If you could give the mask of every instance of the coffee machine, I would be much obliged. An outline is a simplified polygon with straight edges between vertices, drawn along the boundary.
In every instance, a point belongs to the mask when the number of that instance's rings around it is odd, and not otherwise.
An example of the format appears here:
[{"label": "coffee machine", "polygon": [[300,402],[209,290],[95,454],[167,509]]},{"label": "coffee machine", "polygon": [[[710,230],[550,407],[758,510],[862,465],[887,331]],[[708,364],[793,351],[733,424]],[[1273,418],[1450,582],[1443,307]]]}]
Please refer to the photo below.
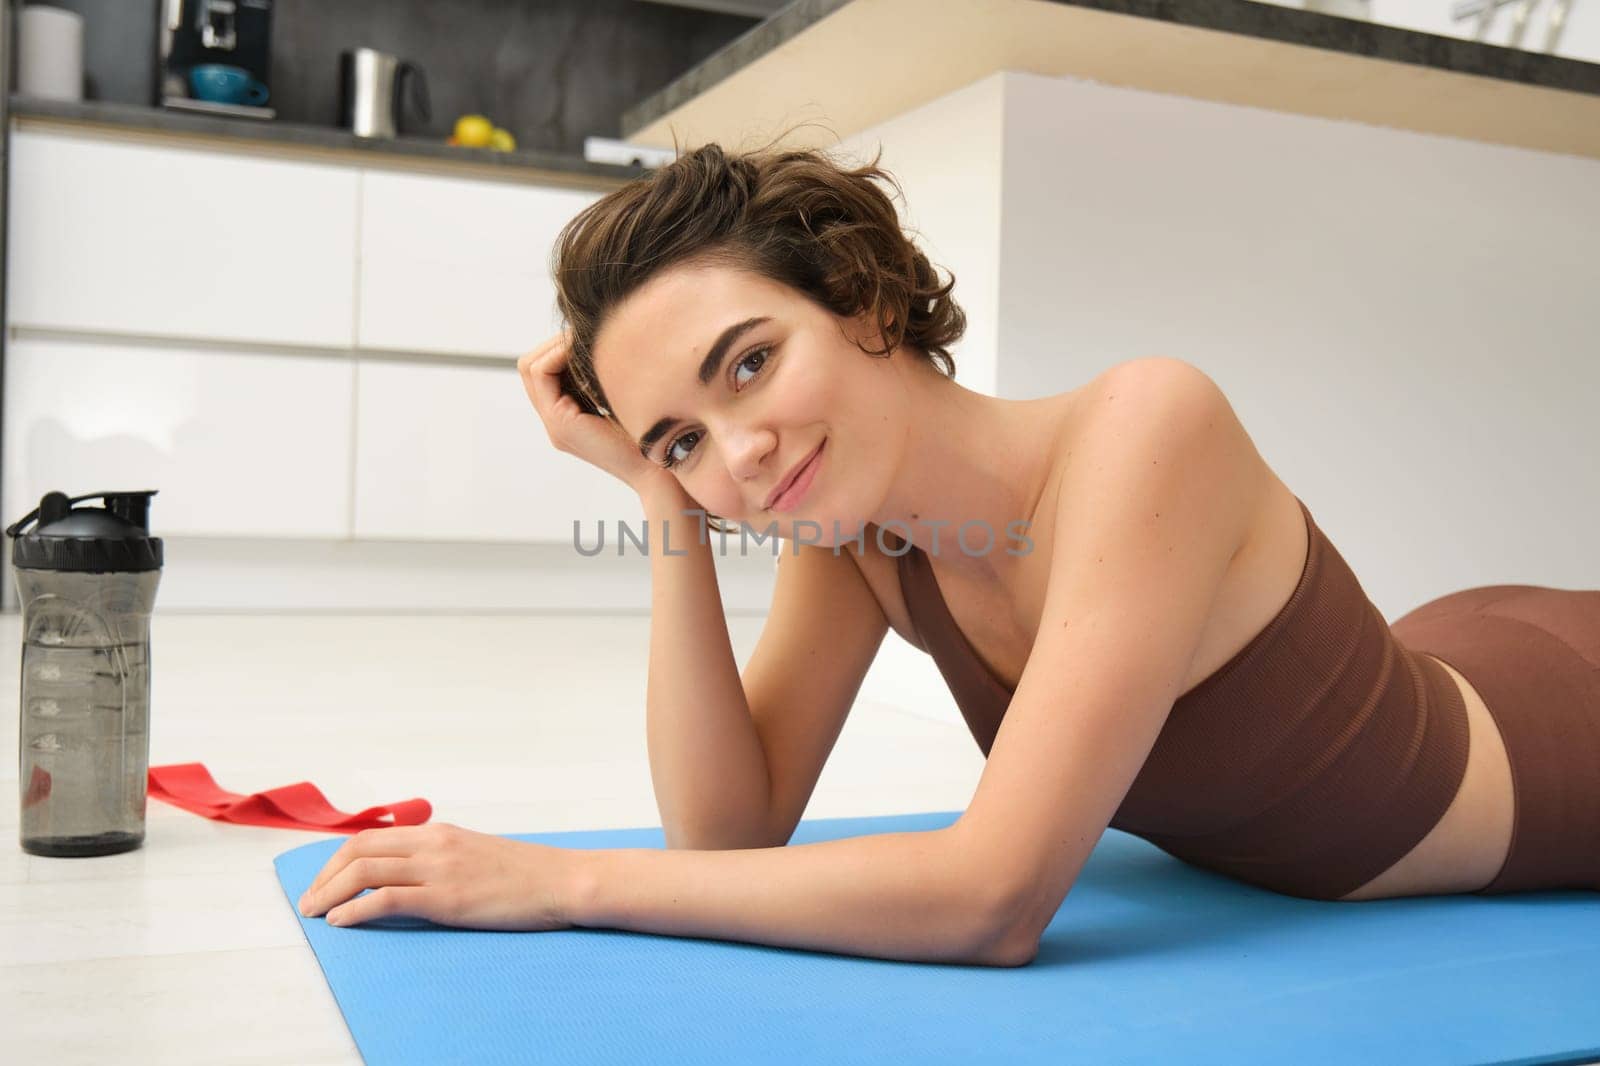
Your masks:
[{"label": "coffee machine", "polygon": [[[274,117],[275,110],[264,102],[269,98],[271,17],[274,0],[160,0],[160,25],[158,35],[159,104],[168,108],[269,119]],[[195,67],[218,65],[244,72],[231,75],[242,83],[254,83],[249,98],[230,103],[197,97],[190,74]]]}]

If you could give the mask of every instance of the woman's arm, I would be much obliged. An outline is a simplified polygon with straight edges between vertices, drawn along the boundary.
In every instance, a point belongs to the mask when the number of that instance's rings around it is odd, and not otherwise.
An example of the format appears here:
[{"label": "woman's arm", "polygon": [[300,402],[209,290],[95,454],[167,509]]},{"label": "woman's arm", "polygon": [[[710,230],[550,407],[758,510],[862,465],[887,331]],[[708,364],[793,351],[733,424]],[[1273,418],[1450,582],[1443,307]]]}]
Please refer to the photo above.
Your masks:
[{"label": "woman's arm", "polygon": [[668,848],[729,848],[761,846],[770,840],[770,789],[766,754],[746,701],[717,584],[709,535],[702,543],[703,517],[692,513],[695,503],[674,480],[665,474],[641,495],[650,534],[651,613],[646,705],[646,739],[653,786]]},{"label": "woman's arm", "polygon": [[669,847],[758,847],[771,839],[768,773],[761,738],[748,711],[717,587],[709,539],[702,543],[703,517],[681,513],[694,505],[669,471],[643,456],[620,425],[585,410],[569,376],[572,333],[566,328],[517,361],[519,373],[554,447],[612,474],[639,494],[647,521],[652,588],[646,732],[652,779]]},{"label": "woman's arm", "polygon": [[898,960],[1001,966],[1025,966],[1037,952],[1037,937],[1018,936],[1018,892],[990,874],[992,869],[958,826],[938,830],[880,834],[785,847],[721,851],[618,849],[572,852],[577,871],[566,920],[577,926],[740,941]]},{"label": "woman's arm", "polygon": [[1087,420],[1072,442],[1072,461],[1062,473],[1049,576],[1035,640],[960,827],[975,840],[1005,839],[1004,865],[1016,883],[1031,885],[1035,894],[1019,924],[1042,937],[1150,755],[1180,694],[1229,565],[1249,536],[1250,522],[1267,487],[1266,468],[1219,388],[1198,369],[1176,360],[1153,358],[1122,364],[1100,377],[1086,395]]},{"label": "woman's arm", "polygon": [[530,932],[589,927],[740,941],[902,960],[1017,967],[1033,960],[1039,937],[1029,933],[1026,904],[1037,895],[1002,872],[1020,868],[996,847],[1002,842],[957,822],[938,830],[870,835],[803,845],[739,850],[576,849],[556,847],[463,829],[448,823],[366,829],[354,834],[332,855],[298,902],[302,916],[326,915],[330,925],[351,926],[395,916],[413,916],[451,927]]}]

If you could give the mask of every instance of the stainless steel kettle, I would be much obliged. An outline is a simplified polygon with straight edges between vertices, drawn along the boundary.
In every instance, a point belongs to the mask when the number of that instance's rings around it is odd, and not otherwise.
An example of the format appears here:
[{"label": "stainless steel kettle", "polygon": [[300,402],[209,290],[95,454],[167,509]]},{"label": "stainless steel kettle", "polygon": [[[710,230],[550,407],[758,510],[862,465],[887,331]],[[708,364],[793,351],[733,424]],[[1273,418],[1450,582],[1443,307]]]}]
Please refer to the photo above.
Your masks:
[{"label": "stainless steel kettle", "polygon": [[398,136],[402,122],[403,94],[406,83],[410,82],[418,114],[425,121],[431,118],[430,108],[424,72],[415,64],[372,49],[361,48],[340,52],[340,106],[339,125],[362,137],[391,138]]}]

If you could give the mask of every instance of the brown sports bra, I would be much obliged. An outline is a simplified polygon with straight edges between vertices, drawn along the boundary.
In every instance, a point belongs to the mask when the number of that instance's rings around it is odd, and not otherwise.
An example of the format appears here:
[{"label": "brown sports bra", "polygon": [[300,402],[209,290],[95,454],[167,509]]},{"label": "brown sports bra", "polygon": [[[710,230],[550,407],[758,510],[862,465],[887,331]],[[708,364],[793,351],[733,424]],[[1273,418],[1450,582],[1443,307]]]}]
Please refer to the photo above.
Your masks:
[{"label": "brown sports bra", "polygon": [[[1109,825],[1142,838],[1182,860],[1281,893],[1315,899],[1339,899],[1385,871],[1414,847],[1444,815],[1465,774],[1470,731],[1465,706],[1452,678],[1435,659],[1400,645],[1346,563],[1299,500],[1309,535],[1307,557],[1297,586],[1277,615],[1236,655],[1176,701],[1152,750]],[[898,558],[899,578],[912,623],[944,678],[982,752],[987,756],[1012,695],[975,653],[951,617],[924,551],[913,547]]]}]

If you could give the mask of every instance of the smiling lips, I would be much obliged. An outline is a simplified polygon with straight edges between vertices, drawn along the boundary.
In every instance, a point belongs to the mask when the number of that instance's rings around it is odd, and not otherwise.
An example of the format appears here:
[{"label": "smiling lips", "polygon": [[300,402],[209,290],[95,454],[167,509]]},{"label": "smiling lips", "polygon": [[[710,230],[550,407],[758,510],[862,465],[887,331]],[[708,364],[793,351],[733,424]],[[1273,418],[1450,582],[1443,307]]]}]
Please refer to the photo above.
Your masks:
[{"label": "smiling lips", "polygon": [[805,493],[814,477],[816,463],[825,444],[825,439],[813,452],[796,467],[774,491],[766,505],[769,510],[787,510],[793,507]]}]

